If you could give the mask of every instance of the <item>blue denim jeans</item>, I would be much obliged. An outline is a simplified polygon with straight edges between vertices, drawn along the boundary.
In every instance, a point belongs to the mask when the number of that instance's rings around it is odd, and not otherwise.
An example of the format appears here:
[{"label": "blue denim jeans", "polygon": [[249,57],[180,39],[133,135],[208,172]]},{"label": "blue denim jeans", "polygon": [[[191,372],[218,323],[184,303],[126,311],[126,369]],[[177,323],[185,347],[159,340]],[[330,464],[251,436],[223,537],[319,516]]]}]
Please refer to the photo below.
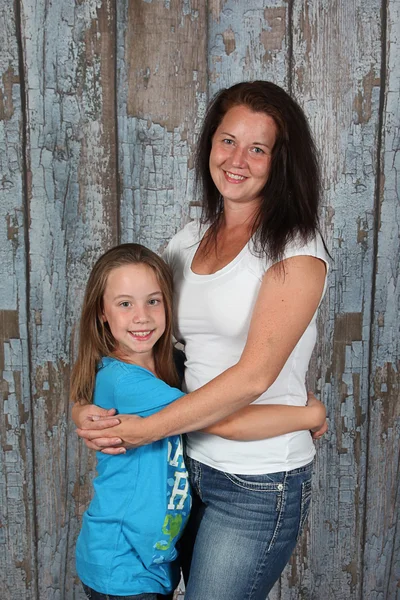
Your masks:
[{"label": "blue denim jeans", "polygon": [[289,560],[304,526],[310,508],[312,464],[291,471],[262,475],[236,475],[215,470],[188,457],[186,464],[190,474],[193,496],[193,506],[190,519],[182,539],[181,556],[187,583],[185,600],[265,600]]},{"label": "blue denim jeans", "polygon": [[169,596],[160,595],[153,593],[144,593],[137,595],[119,596],[101,593],[94,590],[82,583],[84,591],[86,595],[89,600],[161,600],[161,599],[165,600],[172,599],[172,594]]}]

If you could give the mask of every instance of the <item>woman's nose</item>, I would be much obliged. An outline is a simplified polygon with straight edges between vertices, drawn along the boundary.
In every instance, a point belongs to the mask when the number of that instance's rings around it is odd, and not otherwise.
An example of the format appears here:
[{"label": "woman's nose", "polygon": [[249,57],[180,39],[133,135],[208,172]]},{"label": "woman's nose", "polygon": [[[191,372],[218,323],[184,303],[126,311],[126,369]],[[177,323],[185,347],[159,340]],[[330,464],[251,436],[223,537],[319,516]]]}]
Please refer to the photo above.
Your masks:
[{"label": "woman's nose", "polygon": [[235,150],[232,157],[232,166],[239,167],[243,167],[246,165],[245,150],[245,149],[238,146],[236,146]]}]

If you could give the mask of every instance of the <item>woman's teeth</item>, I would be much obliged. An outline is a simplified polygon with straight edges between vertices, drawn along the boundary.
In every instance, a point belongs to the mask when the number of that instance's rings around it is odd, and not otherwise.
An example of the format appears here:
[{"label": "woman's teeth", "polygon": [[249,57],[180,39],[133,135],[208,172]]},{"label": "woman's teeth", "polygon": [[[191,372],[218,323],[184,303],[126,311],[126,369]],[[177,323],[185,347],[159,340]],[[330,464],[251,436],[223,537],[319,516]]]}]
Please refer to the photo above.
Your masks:
[{"label": "woman's teeth", "polygon": [[226,172],[227,176],[230,178],[238,180],[242,180],[247,179],[243,176],[239,175],[228,172]]}]

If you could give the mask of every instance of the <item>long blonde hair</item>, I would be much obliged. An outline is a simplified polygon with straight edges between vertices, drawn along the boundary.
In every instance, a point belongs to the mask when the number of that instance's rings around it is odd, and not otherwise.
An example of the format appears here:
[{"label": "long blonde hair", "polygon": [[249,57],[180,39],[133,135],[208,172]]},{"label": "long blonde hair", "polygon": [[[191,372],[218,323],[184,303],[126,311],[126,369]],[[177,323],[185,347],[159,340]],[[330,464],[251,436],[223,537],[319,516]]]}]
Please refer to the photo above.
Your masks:
[{"label": "long blonde hair", "polygon": [[166,263],[152,251],[141,245],[132,243],[127,243],[114,247],[101,256],[95,264],[89,277],[85,292],[80,323],[80,333],[77,359],[72,370],[71,381],[71,398],[72,402],[89,403],[93,402],[93,395],[96,371],[102,358],[113,354],[116,349],[116,343],[108,325],[102,319],[103,307],[103,299],[108,277],[112,270],[124,265],[135,264],[144,264],[153,270],[161,289],[164,301],[166,322],[165,331],[153,347],[156,375],[172,386],[178,386],[179,382],[173,358],[172,333],[172,311],[173,283],[171,271]]}]

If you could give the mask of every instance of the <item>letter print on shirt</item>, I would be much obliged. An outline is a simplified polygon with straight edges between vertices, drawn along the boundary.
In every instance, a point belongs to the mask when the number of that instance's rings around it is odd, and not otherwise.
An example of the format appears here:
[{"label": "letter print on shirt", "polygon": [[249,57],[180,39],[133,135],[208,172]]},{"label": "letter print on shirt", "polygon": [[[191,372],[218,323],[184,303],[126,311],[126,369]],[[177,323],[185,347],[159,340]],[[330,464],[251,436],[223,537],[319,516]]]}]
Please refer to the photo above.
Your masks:
[{"label": "letter print on shirt", "polygon": [[178,538],[181,534],[188,518],[191,506],[191,497],[189,491],[188,473],[184,462],[182,441],[180,436],[174,436],[168,439],[167,496],[167,510],[162,529],[162,534],[154,547],[158,551],[154,557],[154,562],[165,562],[166,558],[165,554],[171,547],[172,542]]}]

